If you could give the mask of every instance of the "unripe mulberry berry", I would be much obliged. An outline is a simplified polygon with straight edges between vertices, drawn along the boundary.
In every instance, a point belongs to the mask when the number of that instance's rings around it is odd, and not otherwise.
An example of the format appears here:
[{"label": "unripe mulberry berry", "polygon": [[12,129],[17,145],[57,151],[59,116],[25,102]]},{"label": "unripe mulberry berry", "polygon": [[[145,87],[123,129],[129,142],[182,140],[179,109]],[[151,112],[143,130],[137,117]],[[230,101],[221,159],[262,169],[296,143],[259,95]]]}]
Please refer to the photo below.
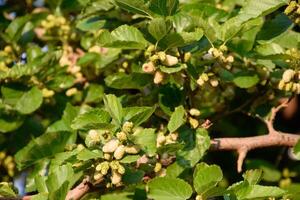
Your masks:
[{"label": "unripe mulberry berry", "polygon": [[278,85],[278,89],[280,90],[283,90],[285,86],[285,82],[282,80],[281,79]]},{"label": "unripe mulberry berry", "polygon": [[286,83],[290,82],[293,77],[294,77],[295,73],[295,71],[291,69],[289,69],[285,71],[282,76],[282,80]]},{"label": "unripe mulberry berry", "polygon": [[143,64],[142,69],[145,73],[154,73],[156,68],[155,69],[155,64],[151,61],[147,63],[145,63]]},{"label": "unripe mulberry berry", "polygon": [[95,181],[96,180],[101,180],[99,179],[103,178],[103,175],[100,173],[95,173],[93,177]]},{"label": "unripe mulberry berry", "polygon": [[113,171],[112,174],[111,179],[111,183],[115,185],[121,182],[122,178],[122,175],[117,172],[118,171]]},{"label": "unripe mulberry berry", "polygon": [[119,145],[119,141],[116,139],[112,139],[103,146],[102,151],[105,153],[112,153],[116,150]]},{"label": "unripe mulberry berry", "polygon": [[125,122],[122,127],[122,131],[126,133],[131,133],[134,126],[135,125],[131,122]]},{"label": "unripe mulberry berry", "polygon": [[199,110],[195,108],[191,108],[189,111],[190,115],[193,116],[200,116],[200,114],[201,114]]},{"label": "unripe mulberry berry", "polygon": [[127,137],[126,132],[125,134],[122,130],[120,133],[119,131],[116,135],[117,139],[121,141],[123,141],[127,140]]},{"label": "unripe mulberry berry", "polygon": [[166,53],[162,51],[161,51],[157,53],[157,55],[160,61],[163,62],[166,60]]},{"label": "unripe mulberry berry", "polygon": [[178,64],[178,58],[174,56],[168,55],[166,55],[166,58],[162,63],[167,66],[174,66],[174,65]]},{"label": "unripe mulberry berry", "polygon": [[122,158],[123,158],[123,157],[125,153],[125,146],[123,145],[119,145],[121,146],[118,146],[114,153],[114,157],[118,160]]},{"label": "unripe mulberry berry", "polygon": [[219,81],[216,79],[212,79],[209,81],[212,87],[217,87],[219,85]]},{"label": "unripe mulberry berry", "polygon": [[191,58],[192,54],[190,52],[186,52],[184,55],[184,62],[188,62]]},{"label": "unripe mulberry berry", "polygon": [[121,165],[120,164],[117,170],[119,174],[124,174],[125,172],[125,168]]},{"label": "unripe mulberry berry", "polygon": [[154,82],[155,84],[159,84],[163,81],[164,77],[164,74],[161,72],[160,71],[156,71],[154,77]]},{"label": "unripe mulberry berry", "polygon": [[199,124],[198,120],[191,117],[189,118],[189,122],[192,128],[196,129],[199,125]]},{"label": "unripe mulberry berry", "polygon": [[129,154],[135,154],[139,153],[140,149],[141,148],[137,145],[133,145],[129,146],[126,146],[125,148],[125,152]]},{"label": "unripe mulberry berry", "polygon": [[155,174],[156,173],[160,171],[162,168],[162,164],[160,163],[156,163],[154,169]]},{"label": "unripe mulberry berry", "polygon": [[196,81],[199,86],[203,86],[205,83],[205,82],[201,77]]}]

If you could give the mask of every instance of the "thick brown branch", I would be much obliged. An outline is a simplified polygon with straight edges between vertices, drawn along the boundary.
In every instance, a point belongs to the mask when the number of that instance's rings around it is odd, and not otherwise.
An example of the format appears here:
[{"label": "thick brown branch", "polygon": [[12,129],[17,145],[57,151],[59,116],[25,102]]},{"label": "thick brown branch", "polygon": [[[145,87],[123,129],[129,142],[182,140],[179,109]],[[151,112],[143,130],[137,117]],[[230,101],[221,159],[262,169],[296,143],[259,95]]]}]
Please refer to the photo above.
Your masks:
[{"label": "thick brown branch", "polygon": [[276,146],[282,146],[291,147],[295,146],[297,142],[300,138],[300,135],[285,133],[279,132],[274,130],[274,132],[266,135],[259,136],[232,138],[216,138],[211,140],[211,150],[220,151],[237,151],[239,155],[238,162],[238,171],[241,172],[242,168],[242,164],[245,157],[248,151],[259,148],[262,148]]}]

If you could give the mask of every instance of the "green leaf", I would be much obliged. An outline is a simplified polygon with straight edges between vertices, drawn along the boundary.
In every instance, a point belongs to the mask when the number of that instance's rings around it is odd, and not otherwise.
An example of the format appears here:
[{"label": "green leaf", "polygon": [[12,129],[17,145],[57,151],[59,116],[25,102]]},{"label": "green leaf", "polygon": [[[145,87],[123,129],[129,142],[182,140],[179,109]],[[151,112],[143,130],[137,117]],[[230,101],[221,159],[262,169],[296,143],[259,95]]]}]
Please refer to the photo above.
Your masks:
[{"label": "green leaf", "polygon": [[234,84],[241,88],[249,88],[255,86],[259,81],[259,77],[256,75],[245,75],[247,76],[241,75],[243,76],[238,76],[233,79]]},{"label": "green leaf", "polygon": [[122,25],[110,33],[106,31],[102,32],[99,37],[99,41],[101,45],[105,47],[109,47],[125,49],[145,49],[148,43],[145,39],[140,31],[136,28],[132,26],[124,25]]},{"label": "green leaf", "polygon": [[220,167],[216,165],[208,165],[204,163],[199,163],[201,164],[197,164],[194,173],[193,178],[194,187],[197,193],[201,195],[203,195],[207,192],[213,188],[217,186],[218,183],[222,180],[223,176],[222,171]]},{"label": "green leaf", "polygon": [[152,20],[151,21],[148,27],[148,29],[149,33],[158,41],[164,37],[167,33],[168,32],[167,27],[165,20],[166,19],[160,18],[155,18]]},{"label": "green leaf", "polygon": [[29,15],[24,15],[26,16],[19,17],[13,20],[12,21],[9,25],[5,31],[5,32],[9,37],[12,41],[9,42],[15,41],[16,42],[18,41],[22,34],[23,29],[27,22],[30,20],[31,16]]},{"label": "green leaf", "polygon": [[1,133],[5,133],[13,131],[17,129],[22,125],[24,121],[24,117],[22,116],[11,113],[12,114],[1,112],[0,110],[0,131]]},{"label": "green leaf", "polygon": [[104,89],[102,85],[94,84],[90,84],[87,89],[87,90],[84,101],[87,103],[97,103],[101,101],[104,95]]},{"label": "green leaf", "polygon": [[171,117],[167,126],[169,131],[172,132],[176,131],[179,127],[185,123],[185,117],[184,119],[185,111],[185,110],[183,106],[178,106],[180,107],[176,107],[174,112],[172,113]]},{"label": "green leaf", "polygon": [[136,127],[138,126],[149,119],[154,112],[156,108],[155,106],[153,107],[129,107],[123,108],[124,115],[124,121],[128,121],[133,122],[134,126]]},{"label": "green leaf", "polygon": [[156,138],[155,129],[153,129],[147,128],[149,129],[144,129],[140,131],[139,131],[133,135],[133,137],[134,143],[140,145],[140,146],[144,152],[145,150],[145,152],[150,155],[154,155],[156,151]]},{"label": "green leaf", "polygon": [[117,200],[115,199],[122,200],[132,200],[134,195],[134,193],[128,192],[114,192],[116,193],[111,193],[103,195],[101,195],[100,200]]},{"label": "green leaf", "polygon": [[9,184],[5,182],[1,182],[0,185],[0,197],[13,198],[17,197],[17,195],[15,191],[13,190]]},{"label": "green leaf", "polygon": [[79,115],[72,121],[71,128],[76,129],[74,130],[83,129],[87,130],[90,129],[99,129],[104,128],[111,127],[111,124],[108,123],[111,121],[111,118],[108,112],[107,112],[102,109],[96,108],[94,108],[84,113]]},{"label": "green leaf", "polygon": [[130,12],[138,14],[145,16],[151,16],[149,11],[145,4],[144,0],[115,0],[116,4],[121,8]]},{"label": "green leaf", "polygon": [[166,16],[170,16],[174,15],[177,11],[179,6],[179,0],[151,0],[150,5],[150,7],[149,7],[151,11],[159,15]]},{"label": "green leaf", "polygon": [[175,178],[179,176],[185,169],[184,167],[178,164],[178,162],[175,162],[173,163],[167,167],[166,172],[166,177]]},{"label": "green leaf", "polygon": [[128,168],[126,168],[125,173],[122,178],[122,181],[126,184],[136,184],[141,182],[144,176],[145,172],[141,170],[137,170]]},{"label": "green leaf", "polygon": [[193,192],[191,187],[189,184],[182,180],[177,178],[159,177],[151,180],[148,184],[149,191],[148,198],[150,198],[156,200],[184,200],[189,199]]},{"label": "green leaf", "polygon": [[238,196],[238,199],[255,199],[259,198],[276,197],[280,197],[284,195],[286,193],[285,190],[281,189],[277,187],[270,186],[252,185],[250,187],[249,185],[248,191],[250,191],[246,193],[246,194]]},{"label": "green leaf", "polygon": [[51,156],[55,155],[57,153],[64,151],[65,146],[67,143],[69,139],[73,134],[69,132],[54,132],[52,133],[46,133],[37,138],[31,140],[28,145],[16,153],[15,158],[17,165],[17,166],[20,170],[32,165],[41,159]]},{"label": "green leaf", "polygon": [[[58,189],[66,182],[70,183],[75,181],[72,181],[73,177],[74,179],[74,172],[70,163],[65,165],[60,166],[54,171],[53,171],[50,173],[46,182],[47,187],[50,194]],[[73,185],[69,184],[67,188],[68,189]]]},{"label": "green leaf", "polygon": [[76,27],[81,30],[90,32],[97,31],[104,27],[106,20],[104,20],[98,16],[92,16],[81,20],[77,22]]},{"label": "green leaf", "polygon": [[198,128],[195,133],[190,129],[183,127],[183,129],[179,129],[180,140],[184,142],[185,144],[185,148],[177,152],[178,161],[181,165],[186,166],[192,167],[199,162],[202,157],[204,156],[205,152],[209,149],[210,145],[210,139],[207,130],[206,130],[202,128]]},{"label": "green leaf", "polygon": [[15,106],[15,109],[21,113],[24,114],[29,114],[33,112],[38,109],[41,105],[43,101],[43,97],[42,93],[37,87],[33,87],[27,92],[25,92],[17,102]]},{"label": "green leaf", "polygon": [[121,104],[119,100],[115,95],[109,94],[110,95],[105,95],[104,98],[103,98],[106,110],[108,111],[110,115],[117,124],[117,125],[121,125],[123,118],[123,109]]},{"label": "green leaf", "polygon": [[263,171],[259,169],[254,169],[256,170],[250,170],[246,171],[243,175],[244,179],[247,180],[250,185],[254,185],[259,183],[259,182],[262,177],[262,175]]},{"label": "green leaf", "polygon": [[93,159],[103,158],[103,152],[99,150],[95,150],[91,151],[87,149],[84,149],[82,150],[78,153],[77,158],[79,160],[85,161]]},{"label": "green leaf", "polygon": [[300,160],[300,139],[295,146],[294,145],[293,152],[296,158]]},{"label": "green leaf", "polygon": [[128,74],[122,73],[118,73],[116,74],[110,75],[105,78],[105,82],[107,86],[112,88],[119,89],[137,89],[141,90],[145,88],[145,86],[149,85],[149,84],[153,83],[153,76],[149,75],[151,74],[135,73]]}]

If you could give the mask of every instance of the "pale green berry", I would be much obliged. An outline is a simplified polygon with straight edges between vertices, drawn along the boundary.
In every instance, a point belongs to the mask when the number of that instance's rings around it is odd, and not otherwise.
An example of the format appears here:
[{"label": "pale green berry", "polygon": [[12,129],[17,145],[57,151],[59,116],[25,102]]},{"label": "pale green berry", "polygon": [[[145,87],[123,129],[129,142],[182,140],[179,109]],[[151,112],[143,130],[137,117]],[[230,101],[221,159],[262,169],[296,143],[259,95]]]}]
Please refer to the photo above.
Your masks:
[{"label": "pale green berry", "polygon": [[127,139],[127,137],[126,132],[125,134],[122,130],[120,133],[119,131],[116,135],[117,139],[121,141],[126,141]]},{"label": "pale green berry", "polygon": [[174,65],[178,64],[178,58],[174,56],[168,55],[166,55],[166,58],[162,63],[167,66],[174,66]]},{"label": "pale green berry", "polygon": [[162,164],[160,163],[156,163],[154,169],[155,174],[156,173],[160,171],[162,168]]},{"label": "pale green berry", "polygon": [[125,152],[129,154],[136,154],[140,152],[140,147],[137,145],[129,145],[131,146],[126,146],[125,148]]},{"label": "pale green berry", "polygon": [[200,116],[200,114],[201,114],[199,110],[195,108],[191,108],[189,111],[190,115],[193,116]]},{"label": "pale green berry", "polygon": [[295,71],[291,69],[289,69],[285,71],[282,76],[282,80],[286,83],[290,82],[293,77],[294,77],[295,73]]},{"label": "pale green berry", "polygon": [[131,122],[125,122],[122,127],[122,131],[128,134],[129,133],[131,133],[134,126],[135,125]]}]

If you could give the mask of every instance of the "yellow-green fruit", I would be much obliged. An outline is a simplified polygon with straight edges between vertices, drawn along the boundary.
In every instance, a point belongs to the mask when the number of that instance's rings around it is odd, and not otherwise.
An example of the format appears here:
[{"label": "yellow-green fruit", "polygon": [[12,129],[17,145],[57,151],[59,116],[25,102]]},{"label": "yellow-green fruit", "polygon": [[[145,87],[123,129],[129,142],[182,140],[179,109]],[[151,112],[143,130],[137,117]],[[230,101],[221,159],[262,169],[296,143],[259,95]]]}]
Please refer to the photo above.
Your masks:
[{"label": "yellow-green fruit", "polygon": [[158,59],[162,62],[164,62],[166,59],[166,53],[162,51],[161,51],[157,53]]},{"label": "yellow-green fruit", "polygon": [[154,172],[156,172],[156,173],[160,171],[162,168],[162,164],[160,163],[156,163],[154,168]]},{"label": "yellow-green fruit", "polygon": [[157,142],[158,144],[162,144],[166,141],[166,137],[163,135],[159,135],[157,138]]},{"label": "yellow-green fruit", "polygon": [[99,180],[104,177],[103,176],[101,173],[96,173],[95,175],[94,173],[94,177],[93,175],[94,180]]},{"label": "yellow-green fruit", "polygon": [[119,145],[121,146],[118,146],[114,153],[114,156],[117,160],[122,159],[125,153],[125,146],[123,145]]},{"label": "yellow-green fruit", "polygon": [[210,83],[212,87],[217,87],[219,85],[219,81],[216,79],[212,79],[211,78]]},{"label": "yellow-green fruit", "polygon": [[116,150],[119,145],[119,141],[116,139],[112,139],[103,146],[102,151],[105,153],[112,153]]},{"label": "yellow-green fruit", "polygon": [[166,58],[162,63],[167,66],[174,66],[174,65],[178,64],[178,58],[174,56],[168,55],[166,55]]},{"label": "yellow-green fruit", "polygon": [[199,124],[198,120],[191,117],[189,117],[189,122],[192,128],[195,129],[199,126]]},{"label": "yellow-green fruit", "polygon": [[201,114],[199,110],[195,108],[191,108],[189,111],[190,115],[193,116],[200,116],[200,114]]},{"label": "yellow-green fruit", "polygon": [[282,80],[281,79],[278,85],[278,89],[280,90],[283,90],[285,86],[285,82]]},{"label": "yellow-green fruit", "polygon": [[93,130],[91,130],[88,132],[88,136],[91,140],[92,141],[95,143],[97,143],[101,141],[101,134],[100,134],[95,130],[91,129]]},{"label": "yellow-green fruit", "polygon": [[201,195],[197,195],[196,198],[196,200],[203,200]]},{"label": "yellow-green fruit", "polygon": [[122,127],[122,131],[126,133],[131,133],[134,126],[135,125],[131,122],[125,122]]},{"label": "yellow-green fruit", "polygon": [[116,135],[116,136],[118,140],[123,141],[127,140],[127,136],[125,132],[121,131],[122,132],[118,132]]},{"label": "yellow-green fruit", "polygon": [[125,152],[129,154],[135,154],[139,153],[140,149],[138,145],[129,145],[131,146],[126,146],[125,148]]},{"label": "yellow-green fruit", "polygon": [[118,171],[113,171],[112,174],[111,179],[111,183],[115,185],[120,183],[122,179],[122,175],[117,172]]},{"label": "yellow-green fruit", "polygon": [[285,87],[285,91],[291,91],[292,87],[292,83],[290,82],[286,84]]},{"label": "yellow-green fruit", "polygon": [[291,69],[289,69],[285,71],[282,76],[282,80],[286,83],[290,82],[293,77],[294,77],[295,73],[295,71]]},{"label": "yellow-green fruit", "polygon": [[155,45],[150,45],[147,49],[146,51],[151,52],[155,50]]},{"label": "yellow-green fruit", "polygon": [[291,14],[294,10],[295,9],[297,8],[297,2],[295,1],[291,1],[287,7],[286,8],[284,12],[287,16],[288,15]]},{"label": "yellow-green fruit", "polygon": [[112,161],[111,163],[110,161],[110,166],[113,170],[117,170],[118,169],[120,164],[119,163],[118,161]]},{"label": "yellow-green fruit", "polygon": [[159,84],[163,81],[164,77],[164,74],[162,72],[158,71],[156,71],[154,76],[154,80],[153,80],[155,84]]},{"label": "yellow-green fruit", "polygon": [[184,62],[188,62],[191,58],[192,54],[189,52],[188,52],[184,54]]},{"label": "yellow-green fruit", "polygon": [[125,172],[125,168],[121,165],[120,164],[117,170],[119,174],[124,174]]},{"label": "yellow-green fruit", "polygon": [[204,82],[205,80],[205,82],[209,80],[208,74],[207,73],[203,73],[200,75],[200,79],[201,77]]},{"label": "yellow-green fruit", "polygon": [[205,83],[205,81],[201,78],[203,77],[199,77],[197,81],[196,81],[199,86],[203,86]]}]

